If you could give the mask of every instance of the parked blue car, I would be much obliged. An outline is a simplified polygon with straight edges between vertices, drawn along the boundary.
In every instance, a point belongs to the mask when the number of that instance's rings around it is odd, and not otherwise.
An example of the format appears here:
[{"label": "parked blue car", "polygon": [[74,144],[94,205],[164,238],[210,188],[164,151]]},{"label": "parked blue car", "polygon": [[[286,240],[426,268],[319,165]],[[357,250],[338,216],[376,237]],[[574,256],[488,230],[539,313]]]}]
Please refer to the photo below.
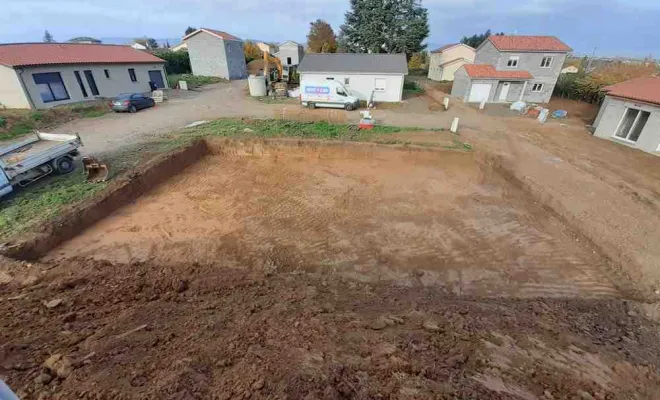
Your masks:
[{"label": "parked blue car", "polygon": [[111,105],[112,109],[116,112],[127,112],[134,113],[143,108],[153,107],[155,104],[154,100],[139,93],[125,94],[121,94],[116,97],[112,100]]}]

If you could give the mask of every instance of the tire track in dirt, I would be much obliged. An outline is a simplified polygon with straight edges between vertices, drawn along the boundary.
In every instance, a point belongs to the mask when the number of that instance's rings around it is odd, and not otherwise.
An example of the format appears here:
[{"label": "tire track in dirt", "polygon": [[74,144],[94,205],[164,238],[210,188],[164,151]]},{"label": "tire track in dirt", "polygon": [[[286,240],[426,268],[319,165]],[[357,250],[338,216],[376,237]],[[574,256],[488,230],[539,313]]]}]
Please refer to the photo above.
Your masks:
[{"label": "tire track in dirt", "polygon": [[309,271],[344,275],[365,281],[389,280],[401,285],[435,285],[449,292],[473,295],[535,297],[617,297],[618,293],[612,284],[601,272],[600,260],[573,238],[565,226],[550,216],[523,192],[477,162],[475,154],[450,152],[440,153],[400,150],[383,147],[353,149],[349,147],[316,148],[300,147],[261,149],[262,156],[231,149],[204,159],[157,189],[107,219],[53,253],[56,258],[81,254],[114,261],[130,262],[150,259],[164,264],[197,263],[253,268],[302,269]]}]

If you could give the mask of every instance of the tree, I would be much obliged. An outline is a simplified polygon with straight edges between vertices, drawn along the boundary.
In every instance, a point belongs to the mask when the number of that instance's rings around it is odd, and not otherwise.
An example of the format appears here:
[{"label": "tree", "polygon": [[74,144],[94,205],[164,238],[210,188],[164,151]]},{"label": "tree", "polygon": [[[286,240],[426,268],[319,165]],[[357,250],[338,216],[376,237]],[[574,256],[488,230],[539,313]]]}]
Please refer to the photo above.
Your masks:
[{"label": "tree", "polygon": [[414,53],[424,50],[426,45],[421,43],[427,38],[429,33],[428,16],[427,10],[421,6],[421,0],[350,0],[350,9],[345,15],[345,23],[340,27],[339,44],[342,51],[357,53],[405,53],[408,58]]},{"label": "tree", "polygon": [[307,43],[309,51],[315,53],[333,53],[337,51],[337,45],[336,36],[331,26],[326,21],[319,19],[310,23],[310,30],[307,36]]},{"label": "tree", "polygon": [[167,39],[163,47],[165,49],[170,49],[171,45],[170,47],[169,39],[168,41]]},{"label": "tree", "polygon": [[91,37],[87,37],[83,36],[84,37],[76,37],[69,40],[68,42],[73,43],[87,43],[98,44],[102,43],[102,41]]},{"label": "tree", "polygon": [[56,42],[55,41],[53,37],[48,30],[45,30],[43,38],[43,42],[50,43]]},{"label": "tree", "polygon": [[246,41],[245,43],[244,41],[244,54],[246,61],[246,63],[256,59],[260,59],[263,58],[263,53],[259,47],[254,43],[250,41]]},{"label": "tree", "polygon": [[148,38],[147,37],[143,38],[135,39],[134,42],[137,43],[141,44],[147,48],[148,49],[158,49],[159,47],[158,42],[153,38]]},{"label": "tree", "polygon": [[[463,36],[459,42],[474,48],[476,48],[483,43],[486,39],[492,35],[491,31],[489,28],[487,31],[481,34],[475,34],[469,37]],[[504,32],[494,34],[497,36],[501,36],[505,35]]]},{"label": "tree", "polygon": [[190,26],[189,25],[185,31],[185,35],[184,36],[189,34],[197,30],[198,29]]},{"label": "tree", "polygon": [[425,52],[421,52],[413,54],[408,63],[408,68],[412,70],[417,69],[423,69],[427,67],[427,53]]}]

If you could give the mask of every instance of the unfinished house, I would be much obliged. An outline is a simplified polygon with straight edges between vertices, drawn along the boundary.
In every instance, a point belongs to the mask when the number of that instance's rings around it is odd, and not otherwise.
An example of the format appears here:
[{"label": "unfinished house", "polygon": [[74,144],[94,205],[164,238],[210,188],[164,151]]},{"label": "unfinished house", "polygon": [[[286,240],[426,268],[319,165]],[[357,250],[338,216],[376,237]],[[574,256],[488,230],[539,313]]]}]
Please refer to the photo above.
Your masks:
[{"label": "unfinished house", "polygon": [[475,54],[475,49],[467,45],[460,43],[456,43],[447,45],[435,50],[430,53],[429,62],[428,79],[436,81],[453,81],[455,72],[465,64],[470,64],[474,62]]},{"label": "unfinished house", "polygon": [[553,36],[491,36],[477,48],[474,63],[464,65],[456,71],[451,95],[469,102],[503,103],[521,101],[536,103],[545,103],[549,102],[566,57],[571,48]]},{"label": "unfinished house", "polygon": [[185,36],[182,40],[187,46],[190,59],[191,68],[194,75],[218,77],[231,80],[238,79],[243,79],[247,77],[247,71],[242,40],[228,33],[216,30],[205,28],[201,28]]},{"label": "unfinished house", "polygon": [[619,83],[604,88],[607,94],[594,123],[595,136],[606,139],[651,153],[660,154],[660,77],[643,77]]}]

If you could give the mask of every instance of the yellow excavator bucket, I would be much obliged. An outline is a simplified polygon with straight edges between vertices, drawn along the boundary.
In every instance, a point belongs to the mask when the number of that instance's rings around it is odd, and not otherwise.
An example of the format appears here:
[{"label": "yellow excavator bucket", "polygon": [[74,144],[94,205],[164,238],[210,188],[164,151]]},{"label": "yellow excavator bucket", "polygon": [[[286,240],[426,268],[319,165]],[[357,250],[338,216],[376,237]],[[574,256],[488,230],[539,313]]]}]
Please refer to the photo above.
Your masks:
[{"label": "yellow excavator bucket", "polygon": [[93,157],[83,157],[82,162],[83,162],[84,170],[86,177],[86,182],[91,183],[103,182],[107,180],[109,174],[109,170],[108,166],[100,161]]}]

